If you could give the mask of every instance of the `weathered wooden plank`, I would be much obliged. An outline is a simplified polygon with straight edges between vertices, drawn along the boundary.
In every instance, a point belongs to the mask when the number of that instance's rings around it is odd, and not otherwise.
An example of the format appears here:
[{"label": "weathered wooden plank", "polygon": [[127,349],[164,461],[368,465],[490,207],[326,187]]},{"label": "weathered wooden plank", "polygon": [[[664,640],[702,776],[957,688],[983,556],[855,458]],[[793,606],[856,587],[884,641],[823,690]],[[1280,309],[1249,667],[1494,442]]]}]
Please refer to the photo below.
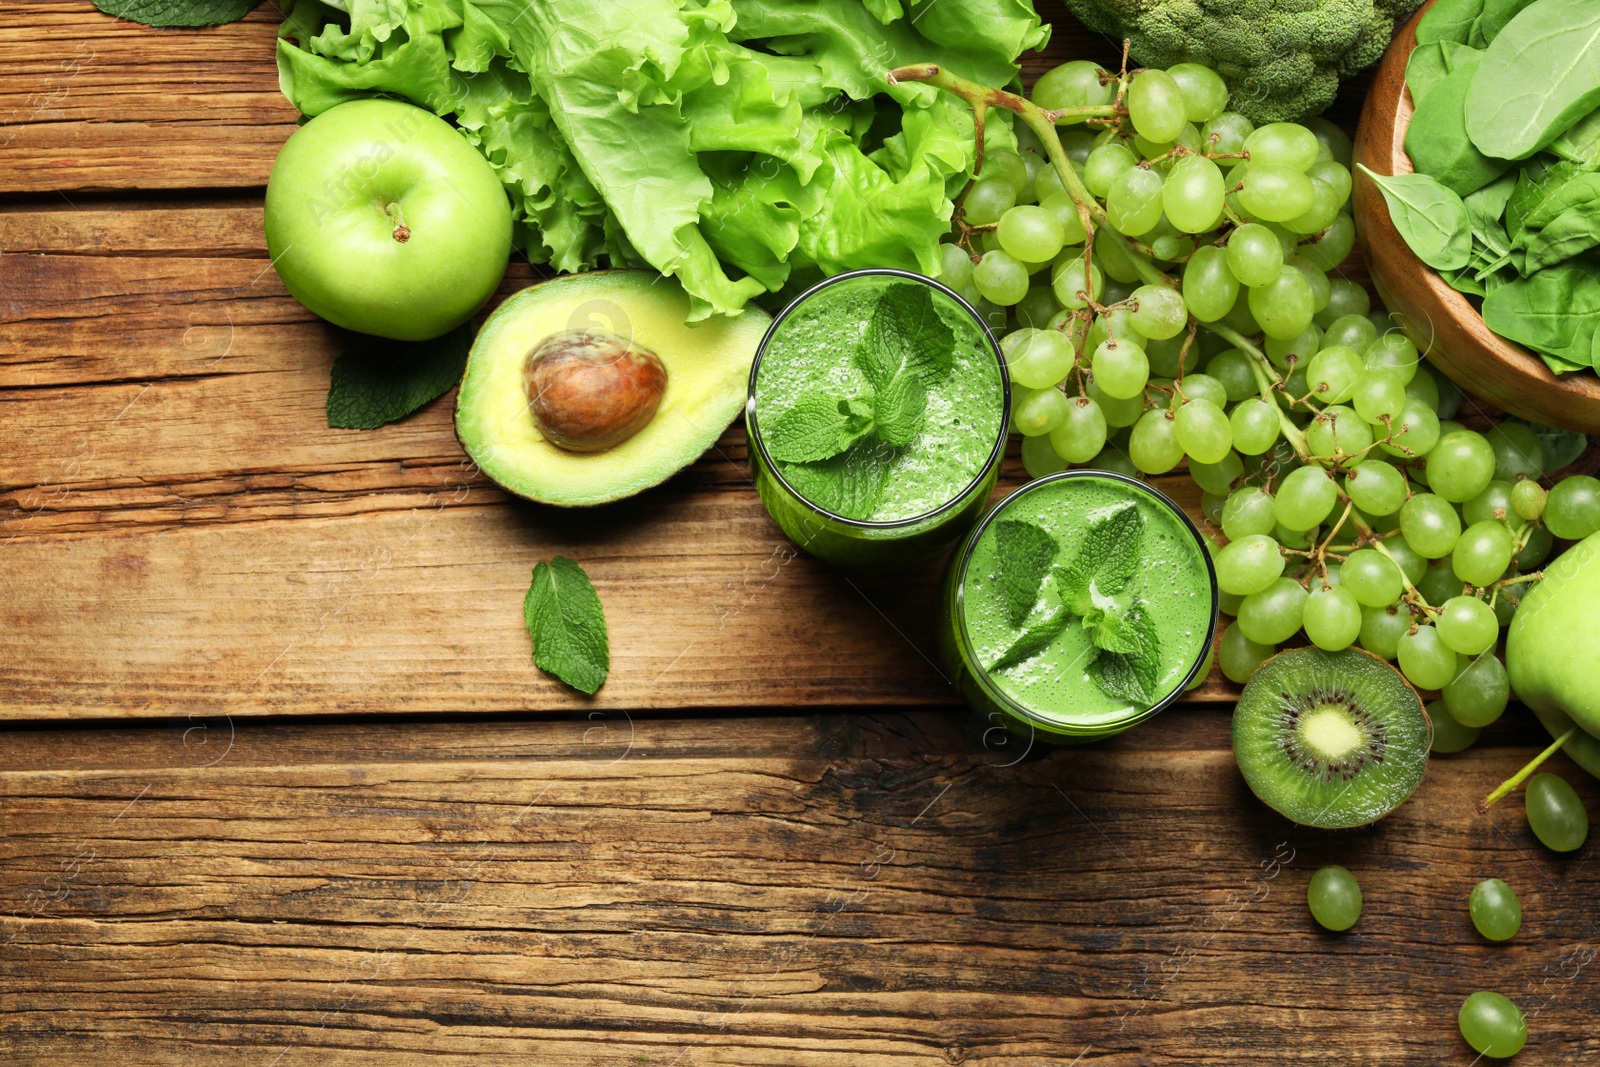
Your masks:
[{"label": "weathered wooden plank", "polygon": [[[935,715],[722,721],[723,736],[672,744],[673,722],[636,723],[589,747],[587,721],[292,729],[239,723],[215,755],[173,730],[100,748],[101,732],[0,735],[8,834],[0,842],[0,1047],[19,1063],[74,1064],[109,1046],[128,1064],[191,1063],[196,1054],[260,1063],[475,1062],[714,1064],[971,1064],[1328,1063],[1329,1050],[1370,1065],[1469,1062],[1454,1016],[1464,994],[1487,985],[1515,997],[1530,1014],[1530,1054],[1541,1062],[1580,1063],[1600,1054],[1584,981],[1595,967],[1600,871],[1588,853],[1556,858],[1531,839],[1514,798],[1480,818],[1471,801],[1525,758],[1533,733],[1496,727],[1483,748],[1437,764],[1415,798],[1373,831],[1329,835],[1290,826],[1247,796],[1233,764],[1222,714],[1171,716],[1105,746],[1052,752],[1014,765],[965,749],[958,730]],[[1332,861],[1361,877],[1367,908],[1352,933],[1320,934],[1305,912],[1305,880]],[[1511,946],[1486,945],[1466,920],[1466,892],[1485,875],[1502,876],[1521,892],[1527,923]],[[48,768],[26,768],[29,735],[51,756]],[[1592,807],[1597,788],[1557,757]]]}]

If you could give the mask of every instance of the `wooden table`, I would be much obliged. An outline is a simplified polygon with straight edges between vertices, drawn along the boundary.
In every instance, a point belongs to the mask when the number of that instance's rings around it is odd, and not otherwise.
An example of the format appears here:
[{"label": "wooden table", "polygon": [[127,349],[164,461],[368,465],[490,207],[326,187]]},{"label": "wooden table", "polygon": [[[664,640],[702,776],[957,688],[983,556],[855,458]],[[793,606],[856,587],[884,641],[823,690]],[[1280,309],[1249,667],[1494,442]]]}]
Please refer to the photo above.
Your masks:
[{"label": "wooden table", "polygon": [[[1522,1003],[1535,1034],[1522,1063],[1600,1061],[1593,1011],[1600,891],[1594,848],[1557,858],[1533,842],[1515,799],[1479,817],[1472,802],[1524,760],[1541,736],[1514,712],[1467,755],[1438,761],[1415,799],[1376,829],[1335,835],[1294,828],[1249,797],[1230,756],[1227,683],[1215,680],[1150,727],[1076,751],[975,744],[930,655],[933,568],[865,581],[793,557],[750,490],[739,430],[674,482],[626,504],[578,513],[517,504],[463,465],[445,400],[402,423],[369,433],[327,430],[321,408],[338,337],[289,298],[267,263],[260,225],[263,180],[295,117],[275,87],[272,7],[215,31],[152,31],[100,16],[82,0],[31,0],[0,11],[0,712],[0,1050],[13,1064],[336,1063],[725,1065],[1471,1063],[1454,1015],[1468,991],[1497,987]],[[558,552],[580,559],[597,581],[613,630],[614,673],[597,701],[578,700],[532,668],[518,608],[532,562]],[[1348,936],[1320,934],[1303,906],[1309,873],[1335,861],[1362,878],[1367,912]],[[1528,918],[1508,946],[1483,944],[1465,917],[1470,885],[1491,875],[1517,886]],[[1063,21],[1048,62],[1109,48]],[[1561,757],[1556,762],[1595,808],[1596,788]],[[1160,484],[1194,507],[1186,477]],[[526,265],[507,276],[506,293],[533,279]]]}]

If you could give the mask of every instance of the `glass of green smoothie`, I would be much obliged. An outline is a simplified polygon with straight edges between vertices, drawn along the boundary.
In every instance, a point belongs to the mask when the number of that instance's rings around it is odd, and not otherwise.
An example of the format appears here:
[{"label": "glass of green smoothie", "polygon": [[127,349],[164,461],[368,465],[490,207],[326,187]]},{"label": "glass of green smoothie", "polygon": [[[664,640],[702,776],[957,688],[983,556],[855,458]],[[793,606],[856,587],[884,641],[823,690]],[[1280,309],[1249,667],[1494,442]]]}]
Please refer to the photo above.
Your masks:
[{"label": "glass of green smoothie", "polygon": [[820,559],[845,565],[878,567],[908,564],[936,556],[963,534],[982,513],[995,482],[1005,444],[1011,394],[1003,355],[977,313],[953,291],[921,275],[889,268],[840,274],[808,290],[776,317],[758,350],[751,375],[746,417],[754,482],[773,521],[801,548]]},{"label": "glass of green smoothie", "polygon": [[1199,530],[1175,503],[1142,481],[1099,470],[1071,470],[1034,480],[1002,500],[968,535],[948,566],[939,632],[941,656],[954,685],[979,716],[1019,734],[1065,744],[1116,735],[1144,721],[1174,702],[1208,665],[1216,627],[1218,595],[1214,569]]}]

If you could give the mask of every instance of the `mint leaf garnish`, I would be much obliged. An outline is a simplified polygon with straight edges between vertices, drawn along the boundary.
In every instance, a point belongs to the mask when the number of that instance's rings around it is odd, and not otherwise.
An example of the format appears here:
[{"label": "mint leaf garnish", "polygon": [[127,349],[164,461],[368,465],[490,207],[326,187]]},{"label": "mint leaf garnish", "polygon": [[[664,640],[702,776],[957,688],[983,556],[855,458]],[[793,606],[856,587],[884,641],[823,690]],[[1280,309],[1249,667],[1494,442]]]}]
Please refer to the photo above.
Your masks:
[{"label": "mint leaf garnish", "polygon": [[145,25],[157,27],[204,27],[234,22],[242,18],[258,5],[259,0],[94,0],[95,6],[106,13]]},{"label": "mint leaf garnish", "polygon": [[327,423],[330,428],[373,429],[405,417],[439,397],[460,381],[477,330],[471,321],[438,338],[421,342],[404,342],[365,336],[338,357],[332,368],[326,406]]},{"label": "mint leaf garnish", "polygon": [[534,663],[578,691],[593,695],[605,681],[609,668],[608,634],[602,605],[589,578],[577,563],[558,555],[548,562],[536,563],[524,604],[524,618],[532,640]]},{"label": "mint leaf garnish", "polygon": [[1108,694],[1146,705],[1153,704],[1159,683],[1160,646],[1153,622],[1142,600],[1136,600],[1122,613],[1105,612],[1090,631],[1091,641],[1101,651],[1089,669],[1090,677]]},{"label": "mint leaf garnish", "polygon": [[785,465],[783,476],[801,496],[828,511],[846,518],[868,520],[880,502],[896,452],[882,443],[864,443],[821,461]]},{"label": "mint leaf garnish", "polygon": [[874,411],[877,433],[885,443],[897,447],[909,444],[921,430],[924,422],[927,396],[926,387],[921,379],[913,373],[902,371],[876,393]]},{"label": "mint leaf garnish", "polygon": [[1136,505],[1130,502],[1122,505],[1091,523],[1071,561],[1056,570],[1057,581],[1064,599],[1076,614],[1084,616],[1092,605],[1090,585],[1103,596],[1113,596],[1122,590],[1136,570],[1144,520]]},{"label": "mint leaf garnish", "polygon": [[1031,522],[1007,519],[996,522],[996,566],[1011,625],[1019,627],[1033,610],[1039,598],[1043,581],[1059,550],[1057,541],[1041,527]]},{"label": "mint leaf garnish", "polygon": [[1054,612],[1025,629],[1018,637],[989,667],[990,672],[998,672],[1020,664],[1045,650],[1054,639],[1065,630],[1072,616],[1066,608],[1058,608]]},{"label": "mint leaf garnish", "polygon": [[858,400],[826,395],[810,395],[802,398],[796,405],[775,418],[762,434],[768,451],[775,460],[799,463],[827,459],[842,452],[872,428],[871,410]]},{"label": "mint leaf garnish", "polygon": [[919,283],[899,282],[887,286],[879,296],[862,343],[855,353],[855,361],[874,388],[882,390],[903,367],[913,370],[930,385],[949,376],[954,366],[955,333],[939,313],[930,287]]}]

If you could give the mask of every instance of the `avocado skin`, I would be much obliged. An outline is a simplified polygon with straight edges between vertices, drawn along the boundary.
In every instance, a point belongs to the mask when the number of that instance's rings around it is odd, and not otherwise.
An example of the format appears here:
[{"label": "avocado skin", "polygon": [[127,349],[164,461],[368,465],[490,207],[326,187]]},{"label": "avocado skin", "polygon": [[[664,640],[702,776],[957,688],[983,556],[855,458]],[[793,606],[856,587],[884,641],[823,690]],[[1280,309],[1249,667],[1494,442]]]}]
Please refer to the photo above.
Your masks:
[{"label": "avocado skin", "polygon": [[1575,725],[1582,731],[1563,747],[1569,756],[1591,774],[1600,779],[1600,536],[1598,532],[1578,543],[1544,568],[1544,575],[1523,600],[1513,618],[1506,640],[1506,664],[1513,691],[1537,716],[1554,738]]}]

